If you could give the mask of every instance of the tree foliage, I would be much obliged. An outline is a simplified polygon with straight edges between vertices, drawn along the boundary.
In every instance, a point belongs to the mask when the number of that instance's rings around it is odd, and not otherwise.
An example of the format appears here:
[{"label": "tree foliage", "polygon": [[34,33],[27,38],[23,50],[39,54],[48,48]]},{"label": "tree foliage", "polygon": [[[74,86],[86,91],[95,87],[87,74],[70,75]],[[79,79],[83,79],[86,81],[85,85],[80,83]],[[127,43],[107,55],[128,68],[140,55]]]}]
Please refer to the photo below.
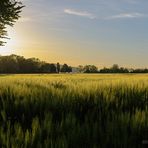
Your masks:
[{"label": "tree foliage", "polygon": [[24,56],[20,56],[12,54],[13,55],[7,56],[0,56],[0,74],[5,73],[36,73],[51,73],[68,72],[72,72],[72,67],[71,67],[66,64],[63,65],[61,69],[60,68],[60,64],[58,64],[59,71],[57,71],[57,64],[49,63],[42,61],[41,61],[37,58],[27,58],[29,59],[22,57]]},{"label": "tree foliage", "polygon": [[84,70],[84,66],[83,65],[79,65],[78,68],[78,70],[81,74]]},{"label": "tree foliage", "polygon": [[72,68],[66,64],[64,64],[61,69],[61,72],[69,72],[67,73],[72,72]]},{"label": "tree foliage", "polygon": [[14,0],[0,0],[0,40],[1,38],[0,43],[0,45],[1,47],[4,43],[5,42],[1,39],[6,38],[7,38],[7,33],[6,28],[7,24],[9,26],[13,26],[15,21],[20,17],[20,13],[23,7],[24,7],[20,1]]},{"label": "tree foliage", "polygon": [[100,73],[129,73],[130,72],[127,68],[121,67],[120,68],[118,64],[113,64],[113,66],[109,68],[104,67],[103,69],[100,69]]},{"label": "tree foliage", "polygon": [[84,69],[84,73],[97,73],[98,72],[98,68],[94,65],[86,65],[85,67],[84,65],[83,71]]},{"label": "tree foliage", "polygon": [[56,66],[53,64],[48,63],[40,61],[40,60],[36,58],[32,58],[26,59],[24,57],[15,55],[12,55],[8,56],[0,56],[0,73],[56,73]]},{"label": "tree foliage", "polygon": [[118,64],[114,64],[109,68],[107,68],[105,67],[99,70],[98,69],[95,65],[84,65],[86,66],[79,65],[77,69],[78,69],[78,72],[83,73],[148,73],[148,69],[147,68],[141,69],[143,68],[133,69],[134,68],[129,69],[124,67],[120,67]]},{"label": "tree foliage", "polygon": [[82,72],[85,73],[97,73],[98,72],[98,68],[94,65],[86,65],[84,66],[80,65],[78,66],[78,70],[81,74]]},{"label": "tree foliage", "polygon": [[57,63],[57,73],[61,72],[60,71],[60,63]]}]

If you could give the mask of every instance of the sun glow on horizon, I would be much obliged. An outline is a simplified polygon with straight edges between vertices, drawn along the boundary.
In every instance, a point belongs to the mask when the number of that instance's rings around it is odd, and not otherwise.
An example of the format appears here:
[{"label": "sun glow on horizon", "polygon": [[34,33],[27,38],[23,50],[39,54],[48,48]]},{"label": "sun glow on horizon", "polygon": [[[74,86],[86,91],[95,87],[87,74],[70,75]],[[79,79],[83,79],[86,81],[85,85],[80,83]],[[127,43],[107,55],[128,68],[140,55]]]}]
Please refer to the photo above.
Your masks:
[{"label": "sun glow on horizon", "polygon": [[15,51],[14,46],[18,45],[17,44],[17,40],[13,39],[10,39],[6,40],[6,42],[4,46],[0,47],[0,55],[6,55],[13,54]]},{"label": "sun glow on horizon", "polygon": [[8,33],[8,37],[11,39],[6,39],[3,41],[7,43],[4,43],[4,46],[0,46],[0,55],[9,55],[15,53],[15,47],[17,46],[18,42],[16,35],[13,28],[11,27],[12,28],[8,27],[7,29]]}]

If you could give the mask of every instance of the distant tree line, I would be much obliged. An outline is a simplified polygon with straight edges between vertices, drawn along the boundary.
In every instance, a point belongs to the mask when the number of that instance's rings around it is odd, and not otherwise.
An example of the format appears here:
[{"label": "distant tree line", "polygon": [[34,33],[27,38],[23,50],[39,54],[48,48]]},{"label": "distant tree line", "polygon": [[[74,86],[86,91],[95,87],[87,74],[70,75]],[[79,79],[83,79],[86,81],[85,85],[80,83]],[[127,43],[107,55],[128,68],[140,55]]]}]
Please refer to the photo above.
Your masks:
[{"label": "distant tree line", "polygon": [[148,73],[148,69],[147,68],[143,69],[130,69],[122,67],[119,67],[118,64],[114,64],[112,67],[108,68],[104,67],[103,69],[98,70],[98,68],[94,65],[88,65],[84,66],[80,65],[78,67],[78,71],[81,73]]},{"label": "distant tree line", "polygon": [[81,73],[98,73],[99,72],[97,67],[94,65],[84,65],[86,66],[79,65],[78,67],[78,71]]},{"label": "distant tree line", "polygon": [[123,67],[119,67],[118,64],[114,64],[111,68],[106,68],[105,66],[102,70],[101,68],[99,72],[102,73],[129,73],[130,72],[129,69]]},{"label": "distant tree line", "polygon": [[84,73],[148,73],[148,69],[147,68],[143,69],[130,69],[122,67],[119,67],[118,64],[114,64],[112,67],[108,68],[105,67],[99,70],[98,69],[95,65],[86,65],[84,66],[80,65],[76,68],[73,68],[67,64],[60,65],[62,64],[58,63],[56,64],[52,63],[48,63],[43,61],[41,61],[37,58],[25,58],[22,56],[20,56],[12,54],[13,55],[7,56],[0,56],[0,72],[1,74],[6,73],[6,74],[9,73],[31,73],[69,73],[73,71],[74,73],[74,69],[76,69],[75,72]]},{"label": "distant tree line", "polygon": [[62,65],[61,65],[58,63],[56,64],[44,62],[39,60],[40,59],[34,58],[29,58],[27,59],[22,56],[15,55],[11,55],[9,56],[0,56],[0,73],[58,73],[62,72],[66,73],[67,72],[71,72],[72,70],[72,68],[66,64]]}]

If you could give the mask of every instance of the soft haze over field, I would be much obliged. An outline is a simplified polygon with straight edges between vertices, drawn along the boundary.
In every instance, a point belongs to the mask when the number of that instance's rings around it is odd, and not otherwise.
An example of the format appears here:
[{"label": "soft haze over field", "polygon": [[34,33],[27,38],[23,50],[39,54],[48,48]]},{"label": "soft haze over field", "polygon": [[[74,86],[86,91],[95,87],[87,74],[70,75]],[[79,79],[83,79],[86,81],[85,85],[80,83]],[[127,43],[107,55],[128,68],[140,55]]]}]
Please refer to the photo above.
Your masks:
[{"label": "soft haze over field", "polygon": [[9,28],[9,36],[11,39],[5,47],[0,47],[0,54],[9,54],[13,53],[23,55],[27,57],[36,57],[51,62],[66,62],[71,65],[86,64],[94,64],[98,66],[109,66],[115,63],[117,63],[122,66],[135,67],[148,67],[148,29],[147,30],[148,22],[148,0],[22,0],[26,6],[23,10],[22,17],[17,23],[14,28]]}]

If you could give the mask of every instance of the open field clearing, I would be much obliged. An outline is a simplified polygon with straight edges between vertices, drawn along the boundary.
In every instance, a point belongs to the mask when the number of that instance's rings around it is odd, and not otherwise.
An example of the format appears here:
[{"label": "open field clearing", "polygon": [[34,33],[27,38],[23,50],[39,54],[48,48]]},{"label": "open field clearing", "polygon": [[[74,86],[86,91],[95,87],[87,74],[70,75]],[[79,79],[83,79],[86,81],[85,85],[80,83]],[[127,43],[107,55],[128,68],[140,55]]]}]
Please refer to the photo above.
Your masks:
[{"label": "open field clearing", "polygon": [[86,148],[94,148],[119,147],[126,148],[145,147],[148,142],[148,74],[116,74],[112,75],[110,74],[106,75],[88,74],[65,74],[45,75],[39,74],[37,75],[0,75],[0,147],[5,148],[77,148],[81,147]]}]

